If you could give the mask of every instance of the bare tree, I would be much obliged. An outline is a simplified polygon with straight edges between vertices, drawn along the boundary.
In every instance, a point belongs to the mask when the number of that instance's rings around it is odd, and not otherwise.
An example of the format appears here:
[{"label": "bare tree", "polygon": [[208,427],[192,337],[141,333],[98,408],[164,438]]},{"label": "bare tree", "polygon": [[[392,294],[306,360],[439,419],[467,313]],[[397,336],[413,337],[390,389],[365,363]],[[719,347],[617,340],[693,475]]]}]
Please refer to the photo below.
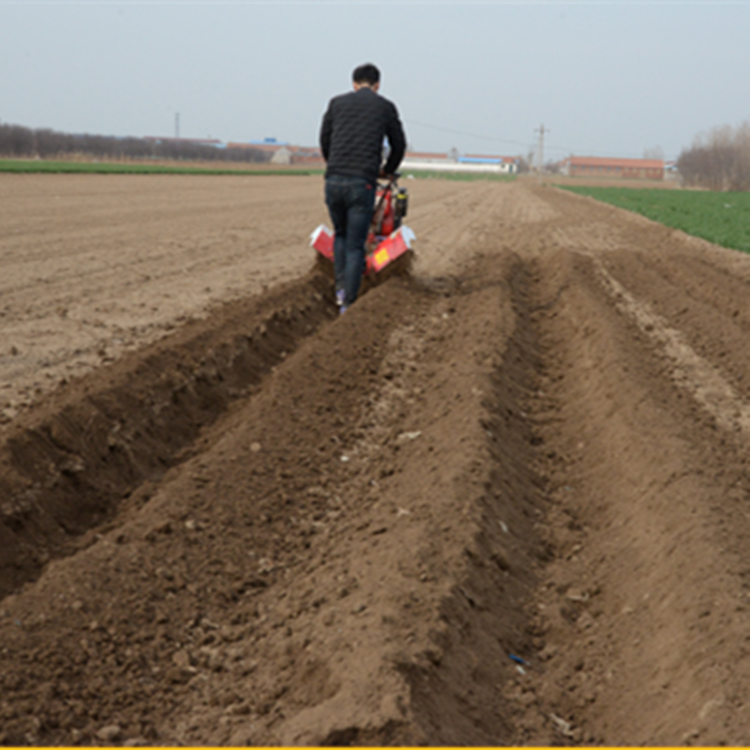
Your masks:
[{"label": "bare tree", "polygon": [[715,128],[707,134],[697,136],[691,148],[683,151],[677,161],[677,166],[685,185],[706,188],[717,191],[750,191],[750,123],[746,122],[736,129],[726,125]]},{"label": "bare tree", "polygon": [[0,127],[0,154],[8,156],[22,156],[29,155],[33,152],[34,146],[33,132],[26,128],[16,125],[2,124]]},{"label": "bare tree", "polygon": [[99,159],[138,160],[149,159],[221,162],[267,162],[270,158],[270,154],[259,149],[249,148],[224,148],[187,139],[145,139],[129,137],[124,138],[87,134],[68,134],[48,129],[33,130],[22,126],[0,123],[0,157],[36,157],[48,159],[69,157],[73,155]]}]

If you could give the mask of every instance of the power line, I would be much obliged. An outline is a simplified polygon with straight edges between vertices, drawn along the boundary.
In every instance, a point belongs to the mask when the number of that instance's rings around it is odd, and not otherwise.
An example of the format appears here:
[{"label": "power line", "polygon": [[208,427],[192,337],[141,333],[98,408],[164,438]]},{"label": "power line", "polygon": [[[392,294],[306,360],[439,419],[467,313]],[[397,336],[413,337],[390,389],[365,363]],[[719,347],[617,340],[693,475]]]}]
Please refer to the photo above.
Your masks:
[{"label": "power line", "polygon": [[438,131],[479,139],[507,143],[524,147],[528,147],[528,142],[522,142],[490,136],[475,134],[455,129],[441,127],[428,124],[411,120],[404,120],[405,123]]},{"label": "power line", "polygon": [[[457,129],[441,127],[417,121],[404,119],[405,123],[441,132],[483,140],[516,145],[530,150],[536,145],[530,141],[522,142],[515,140],[471,133]],[[545,141],[543,147],[545,151],[561,152],[568,154],[582,154],[592,151],[588,148],[575,148],[568,146],[550,144]],[[620,151],[616,152],[596,150],[597,156],[617,158],[640,158],[640,154]],[[545,129],[546,133],[552,132]],[[539,132],[538,128],[535,132]]]}]

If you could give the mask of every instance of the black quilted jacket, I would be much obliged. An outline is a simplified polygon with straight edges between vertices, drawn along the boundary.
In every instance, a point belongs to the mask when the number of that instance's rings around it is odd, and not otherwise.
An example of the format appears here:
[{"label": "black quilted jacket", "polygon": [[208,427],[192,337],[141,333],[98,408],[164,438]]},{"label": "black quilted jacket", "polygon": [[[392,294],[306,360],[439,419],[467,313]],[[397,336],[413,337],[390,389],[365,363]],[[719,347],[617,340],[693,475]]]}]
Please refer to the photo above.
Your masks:
[{"label": "black quilted jacket", "polygon": [[388,139],[390,152],[383,170],[386,174],[393,174],[402,160],[405,149],[405,137],[395,104],[366,87],[332,98],[323,119],[320,134],[320,145],[327,164],[326,176],[337,175],[363,177],[374,183],[381,169],[384,136]]}]

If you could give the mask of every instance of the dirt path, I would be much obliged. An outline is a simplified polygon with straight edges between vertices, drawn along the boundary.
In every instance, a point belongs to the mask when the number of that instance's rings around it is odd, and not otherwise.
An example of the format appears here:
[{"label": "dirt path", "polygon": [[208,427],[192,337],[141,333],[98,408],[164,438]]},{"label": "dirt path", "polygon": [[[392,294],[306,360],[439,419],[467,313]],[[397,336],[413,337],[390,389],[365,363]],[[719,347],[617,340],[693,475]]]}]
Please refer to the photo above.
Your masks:
[{"label": "dirt path", "polygon": [[746,744],[748,736],[748,503],[750,259],[559,190],[525,184],[412,182],[410,224],[418,235],[419,259],[412,279],[393,279],[369,292],[343,318],[336,317],[327,280],[311,271],[306,236],[323,219],[319,180],[203,180],[125,181],[50,177],[0,187],[16,205],[0,248],[14,282],[4,281],[2,333],[15,338],[0,362],[8,399],[0,460],[0,583],[6,595],[0,604],[0,740],[12,744]]}]

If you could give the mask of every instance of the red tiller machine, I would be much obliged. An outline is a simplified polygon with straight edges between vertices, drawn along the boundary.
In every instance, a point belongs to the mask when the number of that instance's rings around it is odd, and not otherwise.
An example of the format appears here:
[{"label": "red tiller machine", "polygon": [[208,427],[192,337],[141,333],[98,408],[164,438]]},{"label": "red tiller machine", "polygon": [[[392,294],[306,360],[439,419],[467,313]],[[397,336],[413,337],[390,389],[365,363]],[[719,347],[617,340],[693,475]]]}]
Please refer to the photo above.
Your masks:
[{"label": "red tiller machine", "polygon": [[[402,224],[402,220],[407,213],[408,205],[408,191],[397,186],[397,176],[386,182],[378,184],[376,190],[376,204],[370,229],[366,243],[366,257],[365,276],[372,280],[390,264],[400,259],[393,269],[408,270],[413,254],[411,244],[416,238],[414,232],[408,227]],[[311,234],[311,246],[324,258],[333,263],[334,232],[325,225],[321,225]]]}]

